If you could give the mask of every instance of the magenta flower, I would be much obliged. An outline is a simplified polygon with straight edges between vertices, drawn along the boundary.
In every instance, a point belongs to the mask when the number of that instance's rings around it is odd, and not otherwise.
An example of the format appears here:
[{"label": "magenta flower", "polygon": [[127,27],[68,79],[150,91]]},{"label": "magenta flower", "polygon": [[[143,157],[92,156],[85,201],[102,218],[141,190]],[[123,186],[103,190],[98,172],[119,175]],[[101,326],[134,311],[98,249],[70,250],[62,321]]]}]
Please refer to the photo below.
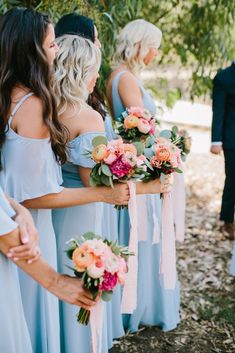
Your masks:
[{"label": "magenta flower", "polygon": [[117,281],[118,277],[117,278],[117,273],[112,274],[106,271],[105,270],[102,283],[99,285],[99,289],[103,291],[109,291],[113,290],[113,288],[117,285]]},{"label": "magenta flower", "polygon": [[110,169],[112,173],[113,174],[119,178],[121,178],[124,176],[128,175],[130,171],[132,168],[130,164],[126,162],[124,156],[122,155],[117,159],[110,165]]}]

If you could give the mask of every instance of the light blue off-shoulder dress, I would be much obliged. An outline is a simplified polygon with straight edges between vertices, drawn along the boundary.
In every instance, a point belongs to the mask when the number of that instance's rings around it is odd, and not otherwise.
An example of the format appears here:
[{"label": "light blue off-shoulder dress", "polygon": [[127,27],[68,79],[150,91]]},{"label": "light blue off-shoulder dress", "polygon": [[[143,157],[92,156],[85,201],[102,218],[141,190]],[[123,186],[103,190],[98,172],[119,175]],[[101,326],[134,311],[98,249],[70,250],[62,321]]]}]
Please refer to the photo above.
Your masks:
[{"label": "light blue off-shoulder dress", "polygon": [[[65,250],[68,246],[66,242],[72,238],[80,236],[87,232],[91,231],[102,236],[103,203],[98,202],[85,205],[53,210],[53,221],[57,242],[58,271],[72,275],[72,271],[66,265],[72,266],[72,262],[66,257]],[[76,315],[79,311],[79,307],[72,307],[71,305],[61,302],[60,307],[61,341],[61,352],[66,353],[91,353],[90,340],[90,327],[78,324],[76,320]],[[79,174],[79,166],[86,168],[93,168],[94,162],[85,154],[92,149],[92,140],[97,136],[105,135],[104,133],[98,132],[90,132],[79,135],[69,143],[69,162],[62,166],[63,186],[70,188],[79,188],[84,187]],[[104,319],[103,336],[102,345],[103,343],[102,353],[108,353],[107,321],[106,306],[104,303]]]},{"label": "light blue off-shoulder dress", "polygon": [[[61,167],[57,164],[49,139],[39,139],[27,138],[19,135],[11,129],[11,122],[17,111],[23,103],[32,93],[25,96],[16,106],[11,115],[8,123],[8,127],[6,131],[6,138],[2,150],[2,156],[3,170],[0,174],[0,182],[7,194],[20,202],[42,196],[48,194],[61,192],[63,188],[59,185],[62,183]],[[58,302],[57,298],[44,289],[26,274],[20,271],[19,273],[22,298],[26,320],[29,330],[34,353],[60,353],[59,314]],[[40,246],[43,258],[53,267],[56,269],[57,265],[56,248],[56,242],[52,222],[51,209],[35,209],[30,210],[40,237]]]},{"label": "light blue off-shoulder dress", "polygon": [[[179,314],[179,283],[177,282],[174,290],[167,290],[163,287],[161,275],[159,274],[161,249],[161,242],[157,244],[153,244],[154,216],[156,216],[160,225],[161,213],[161,201],[159,195],[146,195],[147,221],[148,225],[147,234],[147,241],[140,241],[138,251],[138,279],[137,302],[137,307],[132,315],[124,315],[124,324],[125,328],[132,332],[137,331],[140,324],[155,326],[159,326],[162,330],[167,331],[174,329],[180,321]],[[118,88],[120,77],[127,71],[121,71],[113,78],[112,89],[112,95],[114,118],[118,118],[125,109],[119,95]],[[129,219],[127,210],[121,210],[119,216],[119,240],[127,245],[129,240]],[[139,81],[137,80],[143,99],[144,107],[154,114],[156,111],[156,107],[152,98]],[[141,209],[139,214],[142,217]],[[138,195],[137,200],[138,203]]]},{"label": "light blue off-shoulder dress", "polygon": [[[15,265],[0,252],[0,352],[5,353],[32,353],[31,343],[24,315],[22,303],[17,270]],[[17,228],[17,224],[10,218],[16,214],[10,206],[1,188],[0,189],[0,236],[6,235],[6,234],[11,232]]]}]

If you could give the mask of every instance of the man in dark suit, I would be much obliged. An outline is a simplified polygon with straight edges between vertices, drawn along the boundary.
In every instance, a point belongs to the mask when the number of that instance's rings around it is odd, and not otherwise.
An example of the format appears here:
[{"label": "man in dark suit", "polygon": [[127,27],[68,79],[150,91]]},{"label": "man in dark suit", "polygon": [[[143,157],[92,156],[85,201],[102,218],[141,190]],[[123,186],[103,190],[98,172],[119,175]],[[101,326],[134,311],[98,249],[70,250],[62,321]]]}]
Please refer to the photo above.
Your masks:
[{"label": "man in dark suit", "polygon": [[212,131],[212,137],[211,152],[215,154],[220,154],[223,149],[225,160],[225,183],[223,192],[222,203],[220,218],[224,223],[223,229],[227,234],[229,239],[234,239],[234,222],[235,200],[235,61],[232,65],[219,72],[215,77],[213,83],[213,108]]}]

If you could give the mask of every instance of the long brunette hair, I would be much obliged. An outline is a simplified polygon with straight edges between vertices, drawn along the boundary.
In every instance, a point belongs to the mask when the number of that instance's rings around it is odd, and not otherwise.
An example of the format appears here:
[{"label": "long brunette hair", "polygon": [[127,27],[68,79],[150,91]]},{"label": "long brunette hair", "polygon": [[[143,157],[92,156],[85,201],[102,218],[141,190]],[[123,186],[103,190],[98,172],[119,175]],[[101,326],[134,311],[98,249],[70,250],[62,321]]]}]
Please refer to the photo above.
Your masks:
[{"label": "long brunette hair", "polygon": [[66,150],[67,136],[67,132],[65,128],[58,120],[55,99],[50,88],[51,73],[51,69],[45,53],[43,49],[43,43],[46,36],[49,24],[51,23],[48,16],[37,12],[31,9],[19,8],[14,8],[5,13],[0,20],[0,151],[4,143],[6,135],[6,130],[8,123],[7,119],[11,104],[11,96],[13,88],[17,85],[21,85],[27,88],[42,100],[43,108],[43,119],[49,130],[52,148],[58,162],[62,163],[66,162],[67,156]]}]

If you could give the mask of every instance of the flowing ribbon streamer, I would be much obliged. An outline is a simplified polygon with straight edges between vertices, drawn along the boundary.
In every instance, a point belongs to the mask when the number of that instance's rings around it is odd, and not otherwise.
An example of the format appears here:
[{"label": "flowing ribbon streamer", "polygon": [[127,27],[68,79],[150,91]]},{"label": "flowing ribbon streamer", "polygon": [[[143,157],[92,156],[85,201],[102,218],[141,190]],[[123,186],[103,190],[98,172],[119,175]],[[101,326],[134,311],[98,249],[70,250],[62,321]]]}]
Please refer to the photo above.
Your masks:
[{"label": "flowing ribbon streamer", "polygon": [[128,184],[130,191],[130,197],[128,205],[130,224],[129,250],[135,254],[134,256],[130,256],[128,260],[128,272],[126,276],[125,285],[124,284],[123,294],[121,306],[121,312],[123,313],[132,314],[136,308],[137,304],[137,285],[138,263],[138,227],[137,216],[136,193],[136,188],[135,183],[129,181]]},{"label": "flowing ribbon streamer", "polygon": [[137,195],[136,197],[137,207],[138,225],[138,240],[141,241],[147,241],[148,224],[147,223],[148,220],[147,205],[146,195]]},{"label": "flowing ribbon streamer", "polygon": [[176,260],[175,237],[174,227],[173,206],[173,202],[172,198],[171,193],[163,193],[162,212],[162,244],[161,259],[160,272],[163,276],[163,280],[164,288],[169,289],[174,289],[176,284]]},{"label": "flowing ribbon streamer", "polygon": [[95,306],[91,308],[90,317],[91,337],[91,349],[92,353],[102,353],[102,343],[103,323],[103,316],[104,316],[103,312],[104,312],[102,300],[100,300]]},{"label": "flowing ribbon streamer", "polygon": [[186,201],[184,177],[183,173],[175,173],[174,178],[174,182],[172,190],[173,206],[173,213],[175,228],[175,232],[176,240],[182,242],[184,241],[185,229],[185,205]]},{"label": "flowing ribbon streamer", "polygon": [[152,208],[153,226],[153,233],[152,244],[158,244],[160,241],[160,227],[157,215],[157,211],[156,207],[157,197],[156,195],[150,195],[151,206]]}]

